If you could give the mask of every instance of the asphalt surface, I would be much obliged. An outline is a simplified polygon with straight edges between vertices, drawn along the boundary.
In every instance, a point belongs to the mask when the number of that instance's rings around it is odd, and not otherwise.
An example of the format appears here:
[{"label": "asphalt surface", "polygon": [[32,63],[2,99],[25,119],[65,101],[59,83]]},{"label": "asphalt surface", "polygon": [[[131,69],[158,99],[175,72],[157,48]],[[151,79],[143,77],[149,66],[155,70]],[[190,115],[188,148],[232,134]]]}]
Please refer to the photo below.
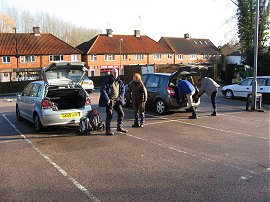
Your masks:
[{"label": "asphalt surface", "polygon": [[[145,128],[132,128],[133,119],[132,108],[125,108],[125,114],[124,127],[130,131],[126,134],[117,133],[113,136],[106,136],[101,132],[83,136],[76,134],[77,126],[59,127],[49,128],[40,134],[36,133],[32,125],[26,121],[17,121],[15,114],[15,102],[13,96],[0,98],[0,161],[0,201],[163,201],[270,201],[270,193],[269,174],[270,170],[269,159],[269,105],[263,105],[264,112],[250,111],[245,111],[245,100],[228,100],[219,94],[218,101],[218,117],[209,116],[212,112],[210,99],[203,95],[201,105],[198,110],[199,119],[189,120],[190,113],[181,110],[172,112],[164,116],[157,116],[152,110],[147,110]],[[101,114],[102,119],[105,120],[105,110],[97,106],[99,93],[95,92],[91,95],[93,108],[97,108]],[[113,129],[116,133],[116,113],[114,113]]]}]

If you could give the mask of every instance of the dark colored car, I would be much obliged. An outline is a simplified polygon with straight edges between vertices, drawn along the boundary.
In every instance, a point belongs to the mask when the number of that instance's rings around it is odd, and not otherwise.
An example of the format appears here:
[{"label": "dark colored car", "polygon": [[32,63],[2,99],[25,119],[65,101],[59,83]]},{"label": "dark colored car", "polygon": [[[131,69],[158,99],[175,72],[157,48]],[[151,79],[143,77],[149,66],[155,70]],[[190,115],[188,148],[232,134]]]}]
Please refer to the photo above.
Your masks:
[{"label": "dark colored car", "polygon": [[[185,108],[187,110],[190,108],[185,101],[181,103],[178,95],[177,82],[178,81],[180,76],[179,73],[180,72],[176,72],[171,74],[167,73],[159,73],[143,74],[142,76],[142,80],[147,90],[148,94],[147,106],[153,108],[158,114],[162,115],[168,113],[170,110],[175,109]],[[126,106],[129,106],[131,103],[130,97],[129,90],[128,86],[126,86],[126,91],[125,96],[126,102]],[[200,99],[195,101],[194,103],[194,107],[198,107],[200,103]]]}]

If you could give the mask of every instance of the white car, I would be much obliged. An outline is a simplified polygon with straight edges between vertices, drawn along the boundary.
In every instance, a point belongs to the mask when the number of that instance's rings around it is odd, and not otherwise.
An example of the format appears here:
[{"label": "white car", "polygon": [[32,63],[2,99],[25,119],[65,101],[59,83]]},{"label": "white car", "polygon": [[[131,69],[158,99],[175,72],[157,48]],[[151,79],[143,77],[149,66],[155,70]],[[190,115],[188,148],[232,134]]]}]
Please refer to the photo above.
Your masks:
[{"label": "white car", "polygon": [[69,78],[73,80],[79,81],[81,80],[80,84],[88,93],[92,93],[92,92],[94,88],[94,82],[86,76],[85,75],[82,79],[81,76],[82,75],[73,74],[75,75],[70,75]]},{"label": "white car", "polygon": [[[235,97],[239,97],[246,98],[248,94],[252,93],[252,87],[253,77],[248,77],[241,82],[237,84],[227,85],[222,88],[222,93],[226,98],[230,99]],[[270,93],[270,76],[258,76],[257,79],[257,92],[262,94],[263,98],[263,100],[265,100],[269,99]]]}]

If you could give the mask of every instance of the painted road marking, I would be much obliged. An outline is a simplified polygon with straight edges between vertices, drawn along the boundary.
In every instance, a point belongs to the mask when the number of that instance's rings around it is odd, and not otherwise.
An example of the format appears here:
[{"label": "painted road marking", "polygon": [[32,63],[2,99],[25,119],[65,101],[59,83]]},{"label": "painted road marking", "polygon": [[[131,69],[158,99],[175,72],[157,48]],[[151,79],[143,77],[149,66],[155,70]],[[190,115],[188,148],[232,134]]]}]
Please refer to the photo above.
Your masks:
[{"label": "painted road marking", "polygon": [[52,160],[37,147],[28,139],[23,135],[21,131],[17,129],[15,125],[11,123],[11,121],[7,118],[5,114],[2,115],[4,118],[8,123],[26,142],[31,145],[34,150],[39,154],[49,163],[55,168],[65,177],[71,182],[81,191],[91,200],[95,202],[100,202],[100,200],[86,189],[86,188],[77,181],[63,169]]}]

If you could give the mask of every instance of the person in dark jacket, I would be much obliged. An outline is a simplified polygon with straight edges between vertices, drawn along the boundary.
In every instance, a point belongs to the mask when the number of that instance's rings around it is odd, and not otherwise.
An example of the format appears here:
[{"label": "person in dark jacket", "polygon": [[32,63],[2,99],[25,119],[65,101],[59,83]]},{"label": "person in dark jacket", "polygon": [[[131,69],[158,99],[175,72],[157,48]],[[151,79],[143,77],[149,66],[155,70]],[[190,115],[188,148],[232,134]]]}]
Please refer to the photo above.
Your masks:
[{"label": "person in dark jacket", "polygon": [[[145,104],[147,100],[147,91],[141,79],[141,75],[137,73],[135,73],[133,77],[133,82],[132,80],[129,86],[129,91],[133,106],[134,118],[134,124],[131,126],[134,127],[143,127],[145,122]],[[139,117],[140,119],[140,126],[139,123]]]},{"label": "person in dark jacket", "polygon": [[195,109],[193,105],[193,100],[192,96],[194,95],[196,90],[193,84],[186,80],[183,79],[178,81],[178,91],[179,97],[182,101],[183,100],[185,95],[188,101],[188,105],[189,105],[192,112],[192,116],[188,117],[191,119],[197,119],[197,114]]},{"label": "person in dark jacket", "polygon": [[122,127],[124,115],[124,112],[122,107],[124,103],[124,101],[125,87],[123,82],[118,76],[118,70],[114,68],[113,70],[112,68],[111,75],[106,79],[105,80],[103,85],[101,88],[100,93],[99,106],[102,107],[106,107],[106,135],[114,135],[114,134],[111,130],[111,123],[113,116],[113,111],[114,109],[117,113],[118,117],[117,122],[117,131],[127,133],[127,130],[126,130]]}]

